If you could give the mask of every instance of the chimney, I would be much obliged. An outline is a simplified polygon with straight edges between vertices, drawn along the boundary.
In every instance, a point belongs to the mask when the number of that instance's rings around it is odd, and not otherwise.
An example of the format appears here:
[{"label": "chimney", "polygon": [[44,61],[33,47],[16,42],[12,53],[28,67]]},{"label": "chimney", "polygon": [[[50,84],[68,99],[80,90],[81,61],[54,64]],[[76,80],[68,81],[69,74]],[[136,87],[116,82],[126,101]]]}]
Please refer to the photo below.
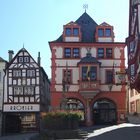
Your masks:
[{"label": "chimney", "polygon": [[39,67],[41,65],[41,61],[40,52],[38,52],[38,61]]},{"label": "chimney", "polygon": [[8,51],[9,55],[9,63],[13,58],[14,51],[12,50],[10,50]]}]

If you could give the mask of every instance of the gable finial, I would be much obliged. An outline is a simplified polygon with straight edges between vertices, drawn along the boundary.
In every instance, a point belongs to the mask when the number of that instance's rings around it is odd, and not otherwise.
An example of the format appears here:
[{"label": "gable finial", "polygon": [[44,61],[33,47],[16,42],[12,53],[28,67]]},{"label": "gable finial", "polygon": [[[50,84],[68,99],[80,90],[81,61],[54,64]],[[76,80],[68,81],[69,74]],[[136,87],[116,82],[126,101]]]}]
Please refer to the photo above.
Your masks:
[{"label": "gable finial", "polygon": [[23,44],[23,49],[24,47],[24,42]]},{"label": "gable finial", "polygon": [[88,9],[88,4],[84,4],[83,7],[84,10],[85,8],[85,12],[86,14],[86,9]]}]

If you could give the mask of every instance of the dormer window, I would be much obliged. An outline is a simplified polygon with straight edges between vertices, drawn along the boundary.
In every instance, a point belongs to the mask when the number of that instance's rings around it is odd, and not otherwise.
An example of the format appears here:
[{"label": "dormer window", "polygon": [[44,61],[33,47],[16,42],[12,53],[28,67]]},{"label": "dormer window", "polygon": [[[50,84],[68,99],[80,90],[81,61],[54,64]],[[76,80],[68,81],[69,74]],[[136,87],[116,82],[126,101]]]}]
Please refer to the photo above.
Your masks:
[{"label": "dormer window", "polygon": [[66,36],[71,36],[72,32],[71,34],[71,28],[66,28],[65,32]]},{"label": "dormer window", "polygon": [[98,29],[98,35],[99,37],[103,37],[104,35],[104,30],[102,29]]},{"label": "dormer window", "polygon": [[106,30],[105,28],[105,36],[110,37],[111,35],[111,29],[107,28]]},{"label": "dormer window", "polygon": [[81,39],[81,34],[80,27],[77,23],[73,22],[71,22],[66,25],[64,25],[63,37],[63,41],[66,42],[79,42]]},{"label": "dormer window", "polygon": [[73,30],[73,34],[74,36],[78,36],[79,34],[79,29],[78,28],[74,28]]},{"label": "dormer window", "polygon": [[114,42],[114,37],[113,26],[111,26],[108,24],[104,22],[105,23],[103,23],[96,27],[96,35],[95,35],[97,43],[98,42]]}]

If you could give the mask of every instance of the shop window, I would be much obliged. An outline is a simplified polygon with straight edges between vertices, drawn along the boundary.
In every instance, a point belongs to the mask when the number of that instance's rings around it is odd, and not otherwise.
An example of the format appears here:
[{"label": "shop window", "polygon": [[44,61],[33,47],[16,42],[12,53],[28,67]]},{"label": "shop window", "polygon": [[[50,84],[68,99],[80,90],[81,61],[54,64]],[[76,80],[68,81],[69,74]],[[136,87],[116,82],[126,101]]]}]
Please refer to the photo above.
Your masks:
[{"label": "shop window", "polygon": [[71,56],[71,49],[69,48],[65,48],[64,53],[65,58],[70,58]]},{"label": "shop window", "polygon": [[112,58],[112,48],[107,48],[106,51],[106,58]]},{"label": "shop window", "polygon": [[104,35],[104,30],[100,28],[99,30],[98,28],[98,35],[99,37],[103,37]]},{"label": "shop window", "polygon": [[108,84],[112,84],[113,82],[113,71],[111,70],[107,70],[106,73],[106,83]]},{"label": "shop window", "polygon": [[106,37],[110,37],[111,35],[111,29],[107,28],[106,30],[105,28],[105,35]]},{"label": "shop window", "polygon": [[98,48],[98,58],[104,58],[104,49],[102,48]]},{"label": "shop window", "polygon": [[73,51],[73,56],[74,58],[78,58],[79,56],[79,48],[74,48]]},{"label": "shop window", "polygon": [[66,36],[71,36],[72,33],[70,32],[72,32],[71,29],[72,28],[66,28],[65,32]]},{"label": "shop window", "polygon": [[73,34],[74,36],[78,36],[79,34],[79,29],[77,28],[73,28]]}]

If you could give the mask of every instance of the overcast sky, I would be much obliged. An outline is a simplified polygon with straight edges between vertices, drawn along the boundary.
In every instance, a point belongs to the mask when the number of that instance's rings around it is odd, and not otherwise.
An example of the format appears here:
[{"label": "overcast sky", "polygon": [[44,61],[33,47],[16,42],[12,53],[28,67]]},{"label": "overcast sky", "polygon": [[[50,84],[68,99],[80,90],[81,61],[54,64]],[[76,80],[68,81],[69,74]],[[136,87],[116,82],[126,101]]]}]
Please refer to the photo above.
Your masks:
[{"label": "overcast sky", "polygon": [[8,60],[8,50],[13,50],[15,54],[24,46],[27,50],[33,57],[36,61],[39,50],[41,54],[41,64],[44,68],[50,79],[51,76],[51,52],[48,43],[50,41],[56,40],[62,33],[63,29],[63,26],[71,21],[76,21],[84,12],[83,5],[88,4],[87,12],[94,20],[97,24],[101,24],[102,22],[106,22],[114,27],[115,37],[115,42],[124,42],[126,37],[128,36],[128,18],[129,4],[129,0],[0,0],[0,56],[6,60]]}]

